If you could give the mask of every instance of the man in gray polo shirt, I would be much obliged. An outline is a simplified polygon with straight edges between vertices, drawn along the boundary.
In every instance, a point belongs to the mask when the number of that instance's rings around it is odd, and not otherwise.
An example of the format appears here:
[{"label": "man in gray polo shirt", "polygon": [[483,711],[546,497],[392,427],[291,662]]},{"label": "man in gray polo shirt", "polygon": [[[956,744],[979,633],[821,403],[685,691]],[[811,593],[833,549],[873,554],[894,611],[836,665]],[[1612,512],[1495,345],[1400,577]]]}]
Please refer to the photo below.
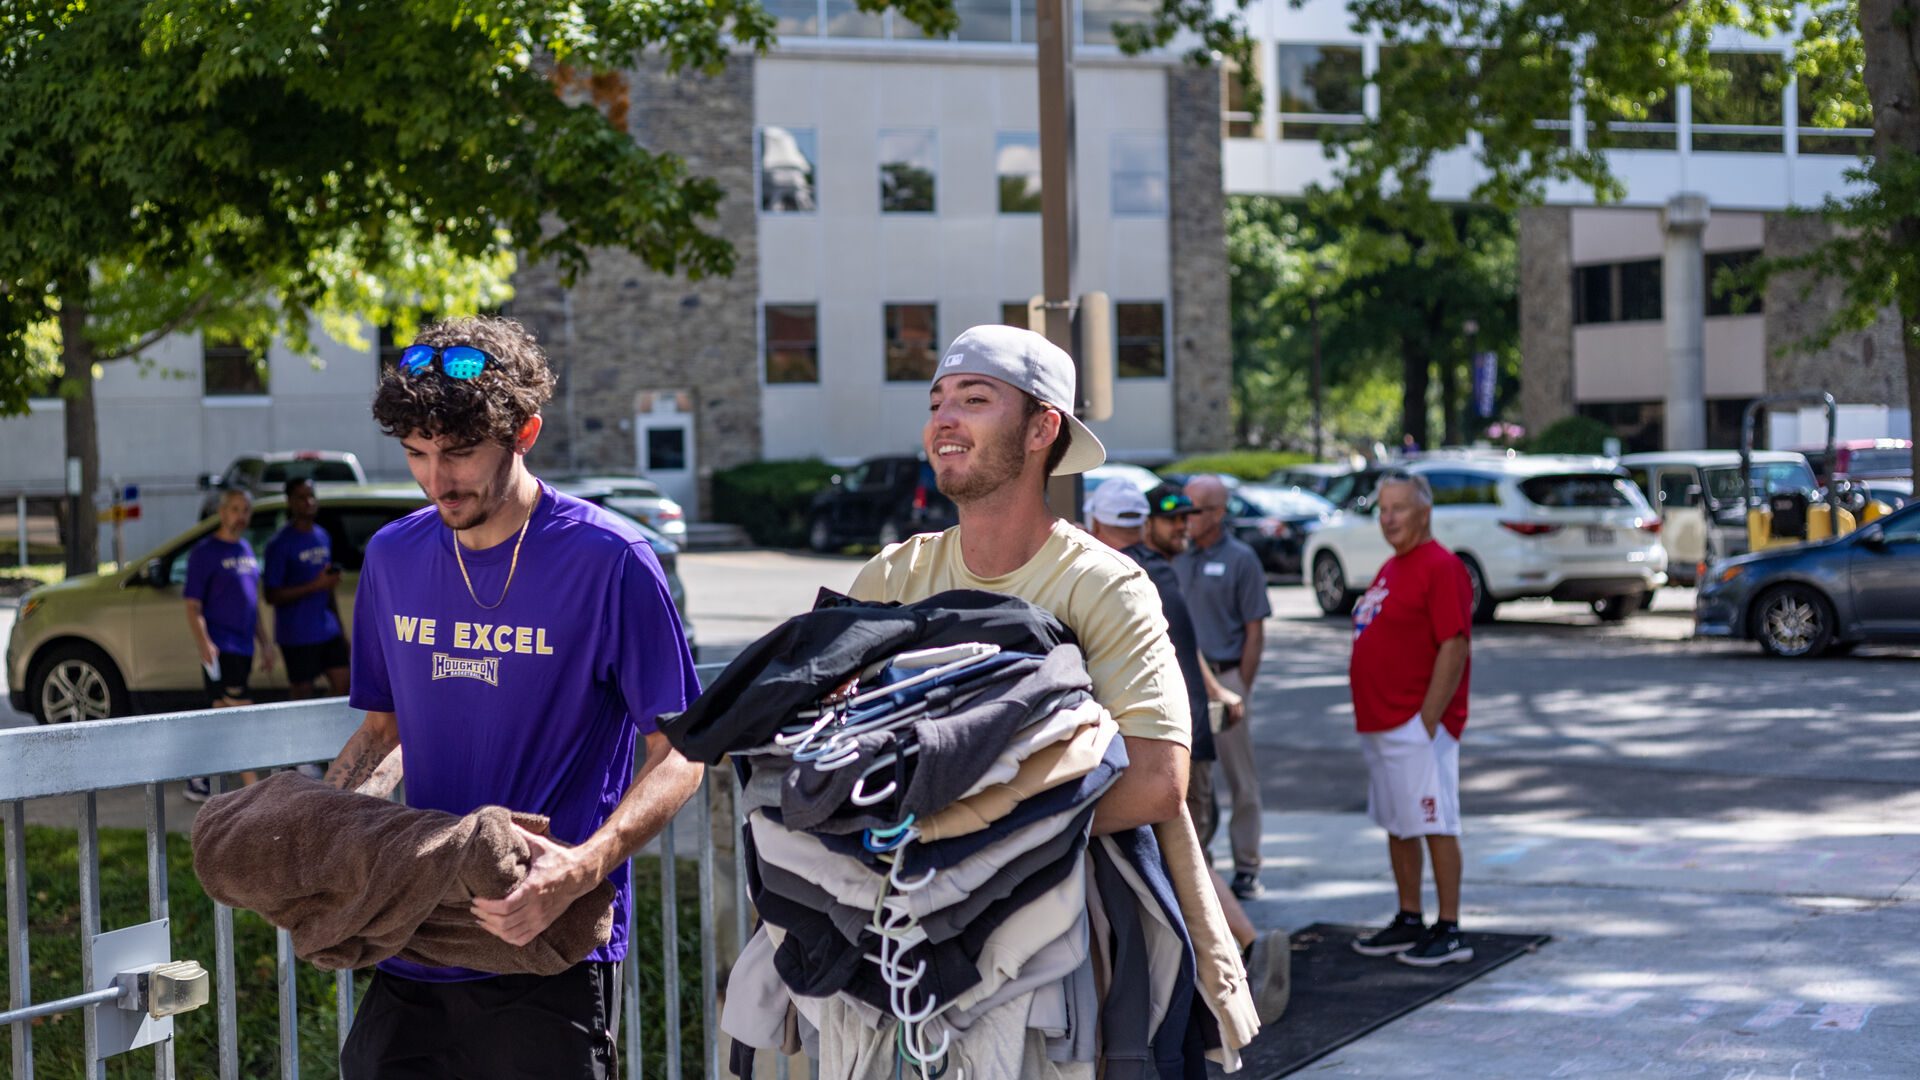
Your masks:
[{"label": "man in gray polo shirt", "polygon": [[[1218,477],[1205,475],[1190,480],[1185,490],[1195,509],[1188,521],[1190,548],[1173,560],[1194,623],[1202,656],[1224,687],[1239,695],[1246,704],[1243,721],[1222,728],[1215,736],[1216,755],[1229,790],[1230,811],[1229,836],[1235,868],[1230,888],[1242,901],[1258,898],[1263,891],[1260,881],[1261,801],[1251,738],[1252,692],[1264,644],[1264,619],[1271,615],[1263,568],[1252,549],[1226,532],[1228,489]],[[1201,836],[1203,845],[1211,844],[1211,835]]]}]

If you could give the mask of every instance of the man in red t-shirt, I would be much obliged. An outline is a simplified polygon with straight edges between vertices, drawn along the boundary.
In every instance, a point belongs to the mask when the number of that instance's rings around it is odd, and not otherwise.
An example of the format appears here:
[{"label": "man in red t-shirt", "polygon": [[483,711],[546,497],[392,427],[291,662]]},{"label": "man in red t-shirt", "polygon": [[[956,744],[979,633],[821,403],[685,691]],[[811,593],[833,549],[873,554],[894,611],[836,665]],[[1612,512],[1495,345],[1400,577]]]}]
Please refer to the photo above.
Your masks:
[{"label": "man in red t-shirt", "polygon": [[[1355,636],[1349,674],[1356,721],[1369,771],[1369,816],[1387,831],[1400,912],[1386,928],[1353,944],[1364,955],[1395,955],[1403,963],[1424,967],[1471,960],[1474,952],[1457,926],[1462,862],[1459,840],[1458,754],[1467,715],[1472,587],[1461,560],[1431,537],[1432,494],[1428,482],[1420,475],[1390,474],[1376,488],[1376,507],[1383,535],[1396,552],[1381,569],[1354,613]],[[1422,915],[1423,839],[1432,859],[1440,919],[1429,928]]]}]

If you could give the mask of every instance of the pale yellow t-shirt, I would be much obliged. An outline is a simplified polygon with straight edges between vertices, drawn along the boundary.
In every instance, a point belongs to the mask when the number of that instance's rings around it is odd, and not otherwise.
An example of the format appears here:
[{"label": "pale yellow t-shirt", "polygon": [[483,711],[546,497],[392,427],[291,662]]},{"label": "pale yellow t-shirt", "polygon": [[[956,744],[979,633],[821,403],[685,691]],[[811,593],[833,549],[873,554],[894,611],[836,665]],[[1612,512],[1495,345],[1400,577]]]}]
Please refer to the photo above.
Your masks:
[{"label": "pale yellow t-shirt", "polygon": [[1000,577],[978,577],[968,570],[962,557],[959,525],[937,535],[919,535],[885,549],[866,564],[851,587],[850,596],[861,601],[910,603],[952,589],[975,589],[1014,595],[1050,612],[1075,634],[1086,660],[1095,699],[1111,714],[1122,735],[1192,745],[1187,692],[1170,639],[1157,590],[1139,565],[1065,520],[1057,520],[1047,541],[1027,564]]}]

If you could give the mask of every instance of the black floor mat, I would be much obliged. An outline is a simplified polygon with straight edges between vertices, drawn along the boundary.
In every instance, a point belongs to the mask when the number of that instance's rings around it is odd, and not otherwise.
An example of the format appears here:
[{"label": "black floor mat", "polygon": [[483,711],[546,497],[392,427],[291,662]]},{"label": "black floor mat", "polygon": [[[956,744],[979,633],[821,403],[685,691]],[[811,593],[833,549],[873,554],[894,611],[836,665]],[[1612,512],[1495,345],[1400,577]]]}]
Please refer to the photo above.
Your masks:
[{"label": "black floor mat", "polygon": [[[1434,969],[1413,968],[1390,957],[1365,957],[1351,950],[1351,941],[1378,928],[1317,923],[1293,933],[1291,1002],[1284,1016],[1242,1051],[1243,1067],[1235,1080],[1266,1080],[1286,1076],[1349,1043],[1550,941],[1550,936],[1469,932],[1475,959]],[[1217,1065],[1209,1065],[1210,1076],[1225,1076]]]}]

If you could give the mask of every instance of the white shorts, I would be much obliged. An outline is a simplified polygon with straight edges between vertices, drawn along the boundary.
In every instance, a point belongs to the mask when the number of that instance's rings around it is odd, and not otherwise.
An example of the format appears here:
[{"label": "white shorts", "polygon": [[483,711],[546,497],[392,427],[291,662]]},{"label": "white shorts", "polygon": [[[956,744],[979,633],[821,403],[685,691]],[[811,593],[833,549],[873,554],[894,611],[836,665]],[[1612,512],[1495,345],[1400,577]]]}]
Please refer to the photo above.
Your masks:
[{"label": "white shorts", "polygon": [[1389,731],[1361,733],[1362,747],[1369,773],[1368,813],[1371,820],[1397,839],[1428,835],[1459,835],[1459,743],[1443,725],[1430,740],[1418,715]]}]

